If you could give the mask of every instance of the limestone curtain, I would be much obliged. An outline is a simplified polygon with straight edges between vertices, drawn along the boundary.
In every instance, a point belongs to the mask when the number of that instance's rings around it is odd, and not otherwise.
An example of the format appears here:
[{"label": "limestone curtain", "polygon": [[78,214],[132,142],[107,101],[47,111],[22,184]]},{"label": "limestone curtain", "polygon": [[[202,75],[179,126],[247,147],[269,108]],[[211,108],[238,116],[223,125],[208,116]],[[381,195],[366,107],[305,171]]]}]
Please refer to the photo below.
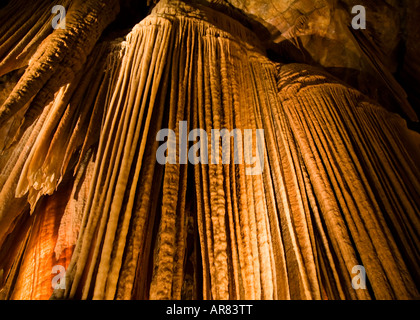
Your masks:
[{"label": "limestone curtain", "polygon": [[[280,64],[269,60],[257,36],[239,22],[204,5],[167,0],[158,2],[150,15],[138,24],[123,38],[97,42],[81,67],[68,66],[73,74],[58,88],[46,88],[50,82],[27,80],[31,73],[25,72],[2,105],[3,153],[1,157],[0,242],[1,296],[7,299],[44,299],[49,297],[71,299],[408,299],[418,298],[420,209],[419,135],[407,129],[405,121],[323,71],[303,64]],[[234,162],[233,139],[228,154],[230,164],[222,164],[223,149],[220,145],[219,164],[180,164],[180,148],[188,149],[192,144],[179,146],[181,135],[180,121],[187,121],[188,129],[264,130],[263,171],[258,175],[246,175],[248,164]],[[177,139],[168,138],[167,143],[177,150],[175,163],[157,164],[156,153],[161,143],[155,138],[162,127],[174,130]],[[51,271],[54,265],[64,265],[66,270],[65,289],[51,290]],[[352,288],[353,266],[364,265],[368,282],[366,290]],[[251,137],[252,156],[257,156],[257,141]],[[54,93],[51,102],[43,98],[42,91]],[[211,140],[201,151],[211,154]],[[30,93],[34,86],[39,86],[39,93]]]}]

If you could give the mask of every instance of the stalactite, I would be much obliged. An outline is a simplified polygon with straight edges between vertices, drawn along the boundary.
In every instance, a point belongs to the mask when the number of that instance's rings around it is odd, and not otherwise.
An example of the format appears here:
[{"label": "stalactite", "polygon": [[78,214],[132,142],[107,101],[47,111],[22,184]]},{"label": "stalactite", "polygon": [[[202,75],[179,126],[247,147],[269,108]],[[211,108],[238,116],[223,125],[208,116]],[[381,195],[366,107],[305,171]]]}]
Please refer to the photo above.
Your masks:
[{"label": "stalactite", "polygon": [[[57,29],[42,41],[34,54],[30,56],[27,69],[6,100],[0,108],[0,125],[3,125],[32,98],[36,98],[25,114],[24,121],[32,122],[39,114],[43,106],[50,101],[56,90],[73,78],[74,74],[80,70],[88,55],[99,38],[100,34],[113,19],[118,11],[118,1],[114,1],[105,3],[97,1],[81,1],[76,0],[72,3],[66,1],[60,5],[69,4],[70,8],[66,16],[66,29]],[[20,8],[27,3],[11,3],[3,12],[12,16],[19,16],[25,23],[15,22],[15,28],[19,28],[11,39],[19,41],[19,36],[23,36],[30,21],[37,18],[29,9],[24,11],[33,17],[20,16]],[[44,8],[36,11],[44,14],[42,21],[36,21],[36,26],[44,24],[43,29],[50,26],[51,21],[45,16],[46,12],[50,12],[50,4],[46,0],[43,4]],[[14,50],[20,49],[23,51],[32,45],[28,44],[24,47],[17,46]],[[2,45],[2,51],[10,50],[8,46]],[[8,58],[1,60],[9,67]]]},{"label": "stalactite", "polygon": [[[77,40],[87,46],[79,65],[66,65],[74,74],[53,91],[48,83],[63,70],[50,65],[45,72],[30,63],[2,106],[2,129],[16,140],[4,145],[0,182],[0,276],[0,298],[8,299],[71,299],[345,299],[418,299],[420,207],[419,135],[407,129],[405,121],[320,69],[300,64],[281,64],[270,61],[256,35],[239,22],[205,5],[172,0],[161,0],[153,11],[123,38],[102,41],[93,46],[105,26],[116,11],[97,10],[105,15],[92,40]],[[261,158],[264,169],[261,174],[249,175],[250,163],[235,163],[237,139],[229,139],[229,151],[219,143],[215,160],[215,140],[199,141],[201,156],[207,155],[210,163],[181,162],[193,143],[180,144],[180,140],[196,127],[210,133],[214,129],[241,130],[241,156]],[[175,158],[162,165],[155,160],[161,144],[156,137],[163,127],[174,131],[165,141],[170,151],[175,149]],[[362,265],[366,268],[369,290],[352,289],[352,267]],[[66,288],[51,290],[51,267],[61,263],[66,269]],[[21,96],[19,88],[29,85],[31,72],[41,73],[30,90]],[[258,153],[257,129],[264,129],[263,155]],[[39,109],[28,123],[20,121],[33,110],[33,100]],[[54,94],[51,102],[39,95],[42,89]],[[85,6],[74,2],[85,9],[98,2],[89,1]],[[246,129],[252,129],[253,136],[243,134]],[[0,46],[0,54],[10,49]]]},{"label": "stalactite", "polygon": [[[418,277],[418,269],[411,275],[408,269],[418,264],[417,249],[407,243],[418,242],[418,232],[408,233],[396,231],[418,225],[418,178],[418,166],[410,155],[417,153],[408,142],[401,152],[402,145],[397,141],[411,141],[410,134],[401,119],[366,100],[363,96],[339,83],[329,80],[329,84],[321,84],[326,82],[325,75],[309,68],[295,65],[281,67],[279,74],[279,96],[302,155],[325,224],[336,255],[341,254],[347,268],[358,260],[366,267],[367,272],[372,274],[370,279],[374,295],[378,298],[396,298],[405,299],[416,295],[417,291],[411,277]],[[405,264],[396,245],[401,242],[405,243],[407,251],[405,259],[410,265]],[[383,187],[392,185],[397,198],[381,195]],[[398,216],[403,218],[397,223]]]}]

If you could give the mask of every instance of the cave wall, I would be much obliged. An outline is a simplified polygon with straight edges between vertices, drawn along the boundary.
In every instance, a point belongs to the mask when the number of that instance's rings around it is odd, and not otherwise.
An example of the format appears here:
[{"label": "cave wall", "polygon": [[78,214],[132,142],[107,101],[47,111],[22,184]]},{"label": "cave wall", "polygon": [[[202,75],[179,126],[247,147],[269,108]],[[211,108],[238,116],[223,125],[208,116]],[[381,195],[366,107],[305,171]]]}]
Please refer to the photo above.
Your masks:
[{"label": "cave wall", "polygon": [[[396,1],[367,1],[367,30],[350,29],[352,1],[194,1],[164,0],[139,4],[133,1],[67,1],[66,29],[51,29],[51,6],[57,2],[44,0],[26,6],[21,16],[22,1],[12,1],[0,10],[2,20],[0,48],[0,118],[1,146],[0,167],[0,296],[4,299],[151,299],[411,299],[419,297],[419,133],[406,128],[417,120],[416,105],[417,58],[414,1],[401,6]],[[174,130],[176,139],[183,135],[179,121],[188,121],[188,129],[264,129],[263,172],[259,175],[247,175],[247,164],[235,164],[233,150],[227,151],[231,164],[181,164],[179,151],[173,164],[156,163],[157,133],[162,127]],[[353,266],[364,265],[369,283],[364,291],[352,288]],[[52,289],[53,266],[62,265],[66,271],[65,289]],[[251,155],[259,155],[254,143]],[[177,141],[169,138],[168,145],[176,145]],[[210,143],[202,148],[212,151]]]}]

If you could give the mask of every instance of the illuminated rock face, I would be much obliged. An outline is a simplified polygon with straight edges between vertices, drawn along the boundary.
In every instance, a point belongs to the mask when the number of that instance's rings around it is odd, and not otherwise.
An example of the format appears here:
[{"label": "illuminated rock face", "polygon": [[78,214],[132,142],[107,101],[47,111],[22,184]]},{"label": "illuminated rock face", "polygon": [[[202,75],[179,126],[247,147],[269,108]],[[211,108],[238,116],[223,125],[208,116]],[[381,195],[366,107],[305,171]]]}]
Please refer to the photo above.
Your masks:
[{"label": "illuminated rock face", "polygon": [[[0,115],[2,137],[0,211],[0,297],[6,299],[91,298],[102,299],[418,299],[419,274],[420,136],[407,128],[405,121],[322,70],[303,64],[280,64],[269,60],[257,36],[239,22],[202,4],[192,5],[177,1],[162,1],[124,37],[96,43],[100,34],[117,13],[118,3],[103,7],[100,1],[73,2],[74,8],[83,8],[76,13],[69,9],[67,21],[70,29],[39,34],[41,44],[22,44],[27,53],[16,67],[4,57],[0,65],[9,78],[2,91]],[[182,134],[179,121],[187,121],[188,129],[264,130],[262,174],[249,175],[247,163],[234,163],[234,149],[219,148],[219,164],[180,164],[180,154],[191,146],[176,145]],[[158,131],[164,127],[173,130],[176,138],[167,141],[178,150],[175,163],[159,164],[156,160]],[[367,289],[353,289],[356,265],[366,268]],[[63,266],[67,275],[53,293],[56,266]],[[244,137],[244,144],[251,143],[252,156],[258,156],[258,141]],[[56,52],[56,42],[65,44],[75,40],[82,49],[64,45]],[[222,165],[222,156],[227,153],[230,163]],[[79,29],[76,23],[83,20],[87,25]],[[27,65],[25,71],[9,71]],[[11,50],[0,45],[0,53]],[[212,142],[207,147],[208,154],[212,153]]]}]

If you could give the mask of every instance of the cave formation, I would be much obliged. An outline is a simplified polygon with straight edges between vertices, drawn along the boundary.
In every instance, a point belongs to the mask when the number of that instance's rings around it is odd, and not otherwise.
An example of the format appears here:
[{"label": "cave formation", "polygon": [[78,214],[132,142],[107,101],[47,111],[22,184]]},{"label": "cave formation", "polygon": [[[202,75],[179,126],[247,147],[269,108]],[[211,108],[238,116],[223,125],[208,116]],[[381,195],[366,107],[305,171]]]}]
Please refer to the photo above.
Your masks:
[{"label": "cave formation", "polygon": [[[0,11],[0,299],[412,299],[418,299],[420,283],[420,137],[418,131],[420,72],[419,1],[374,1],[330,0],[310,1],[176,0],[145,1],[125,0],[41,0],[37,1],[9,0]],[[231,158],[231,163],[181,164],[178,146],[175,163],[158,164],[155,153],[162,144],[156,137],[163,127],[175,132],[177,140],[167,138],[168,145],[174,146],[183,134],[179,121],[186,121],[188,129],[264,130],[262,174],[247,175],[248,163],[234,163],[234,151],[219,148],[219,157]],[[358,3],[367,6],[367,29],[353,30],[351,8]],[[65,28],[53,29],[51,9],[56,4],[66,8]],[[365,267],[367,286],[359,290],[352,287],[355,266]],[[52,289],[57,265],[66,270],[59,286]],[[258,155],[257,141],[251,139],[252,155]],[[199,151],[211,153],[212,142]]]}]

